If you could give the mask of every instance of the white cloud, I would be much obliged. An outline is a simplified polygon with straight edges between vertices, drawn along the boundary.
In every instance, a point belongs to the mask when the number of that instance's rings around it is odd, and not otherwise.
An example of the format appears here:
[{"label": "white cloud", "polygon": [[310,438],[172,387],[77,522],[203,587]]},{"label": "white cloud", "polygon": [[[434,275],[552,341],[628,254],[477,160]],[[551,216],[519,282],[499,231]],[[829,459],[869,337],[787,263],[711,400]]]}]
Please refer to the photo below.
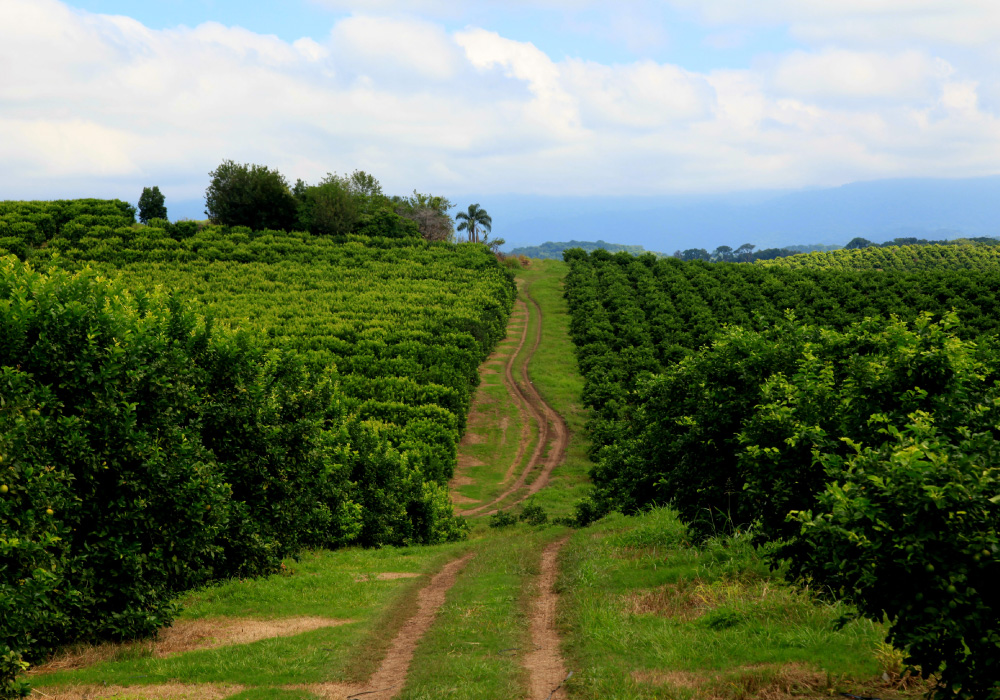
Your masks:
[{"label": "white cloud", "polygon": [[673,6],[692,11],[712,24],[763,25],[789,26],[794,36],[813,41],[847,40],[876,45],[898,40],[937,41],[963,45],[984,44],[1000,40],[1000,4],[993,0],[754,0],[667,0]]},{"label": "white cloud", "polygon": [[927,97],[936,81],[951,74],[954,69],[942,60],[933,60],[924,54],[914,51],[891,54],[870,51],[864,52],[839,49],[828,49],[817,52],[795,51],[783,57],[774,70],[772,83],[777,92],[804,97],[831,98],[918,99]]},{"label": "white cloud", "polygon": [[[269,164],[293,179],[316,180],[328,171],[368,170],[380,178],[388,192],[518,192],[548,194],[636,194],[832,184],[884,176],[973,175],[995,172],[1000,161],[1000,122],[992,110],[998,56],[983,63],[955,60],[933,47],[857,48],[828,45],[758,60],[749,69],[704,71],[647,60],[618,64],[552,57],[537,46],[473,26],[453,34],[426,20],[353,15],[336,22],[326,39],[289,41],[215,23],[157,31],[128,18],[83,13],[55,0],[0,0],[0,171],[3,196],[135,196],[145,185],[160,184],[169,197],[197,197],[204,189],[208,172],[224,158]],[[762,1],[764,14],[783,8],[801,22],[845,19],[850,15],[830,3]],[[722,0],[713,4],[720,22],[740,11],[738,4]],[[905,14],[904,4],[870,0],[884,11]],[[858,13],[868,6],[852,1],[846,4]]]},{"label": "white cloud", "polygon": [[568,60],[562,70],[567,88],[581,100],[588,124],[653,129],[658,129],[674,122],[702,119],[710,115],[714,100],[713,90],[705,78],[671,65],[661,65],[649,60],[623,66],[608,66],[592,62]]},{"label": "white cloud", "polygon": [[559,68],[547,55],[532,44],[507,39],[494,32],[477,29],[469,29],[456,34],[456,40],[465,49],[466,55],[472,65],[479,70],[487,70],[497,66],[503,68],[507,76],[525,82],[535,99],[525,105],[524,116],[528,121],[548,126],[556,134],[565,138],[579,134],[579,116],[576,101],[561,85]]},{"label": "white cloud", "polygon": [[354,16],[339,22],[332,31],[331,38],[336,56],[341,60],[368,67],[380,67],[396,73],[404,72],[438,80],[451,78],[456,70],[460,52],[441,27],[427,22],[364,16]]}]

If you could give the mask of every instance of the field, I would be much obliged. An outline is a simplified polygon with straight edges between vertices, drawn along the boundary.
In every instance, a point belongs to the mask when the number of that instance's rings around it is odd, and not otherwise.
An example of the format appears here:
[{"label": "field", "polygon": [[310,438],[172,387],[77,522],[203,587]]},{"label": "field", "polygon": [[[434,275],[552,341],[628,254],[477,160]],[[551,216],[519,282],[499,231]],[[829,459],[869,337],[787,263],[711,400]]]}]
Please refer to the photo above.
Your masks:
[{"label": "field", "polygon": [[[25,676],[8,655],[8,694],[56,698],[681,698],[916,697],[932,686],[906,672],[906,653],[940,684],[979,699],[990,697],[994,613],[988,598],[997,552],[993,453],[995,270],[892,271],[798,270],[577,252],[510,272],[481,246],[432,243],[396,235],[319,238],[307,234],[144,227],[75,210],[66,204],[18,229],[29,266],[4,258],[5,379],[15,390],[1,415],[5,551],[2,643],[36,664]],[[943,674],[927,649],[950,654]],[[125,588],[117,565],[138,583]]]}]

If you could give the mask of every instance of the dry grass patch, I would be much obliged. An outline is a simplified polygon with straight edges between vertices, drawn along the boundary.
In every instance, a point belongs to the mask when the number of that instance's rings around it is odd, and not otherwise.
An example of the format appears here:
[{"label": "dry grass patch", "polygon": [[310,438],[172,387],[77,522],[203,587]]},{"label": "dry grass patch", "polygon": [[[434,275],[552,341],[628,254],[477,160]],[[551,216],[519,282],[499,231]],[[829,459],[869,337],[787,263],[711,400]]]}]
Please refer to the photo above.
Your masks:
[{"label": "dry grass patch", "polygon": [[355,580],[360,582],[367,581],[383,581],[416,578],[420,578],[423,574],[411,572],[382,572],[375,574],[360,574],[355,577]]},{"label": "dry grass patch", "polygon": [[49,661],[32,669],[31,674],[38,674],[84,668],[100,662],[149,657],[166,657],[194,650],[250,643],[270,638],[291,636],[312,630],[346,624],[353,621],[318,617],[296,617],[270,620],[256,620],[236,618],[215,618],[176,621],[171,627],[162,628],[154,639],[115,643],[109,642],[93,645],[79,644],[62,649]]},{"label": "dry grass patch", "polygon": [[829,687],[826,674],[800,664],[768,665],[744,667],[728,672],[701,673],[682,671],[654,670],[645,669],[633,671],[631,675],[635,681],[642,684],[698,691],[698,697],[707,700],[794,700],[798,698],[813,698]]},{"label": "dry grass patch", "polygon": [[137,686],[99,685],[71,686],[55,689],[35,690],[31,697],[36,698],[46,698],[52,700],[101,700],[113,698],[117,700],[222,700],[241,692],[244,688],[238,685],[196,684],[164,684],[160,685]]},{"label": "dry grass patch", "polygon": [[481,503],[481,500],[468,497],[458,493],[451,493],[451,499],[454,505],[466,505],[477,504]]},{"label": "dry grass patch", "polygon": [[623,596],[626,611],[633,614],[652,614],[687,621],[695,620],[725,601],[725,595],[715,587],[705,583],[699,579],[693,579],[665,585],[652,590],[634,592]]},{"label": "dry grass patch", "polygon": [[460,454],[458,458],[458,469],[466,469],[476,467],[484,466],[485,463],[476,458],[466,454]]},{"label": "dry grass patch", "polygon": [[700,688],[704,685],[705,679],[703,675],[691,672],[643,669],[634,671],[630,674],[637,683],[661,687],[668,686],[676,688],[695,690]]}]

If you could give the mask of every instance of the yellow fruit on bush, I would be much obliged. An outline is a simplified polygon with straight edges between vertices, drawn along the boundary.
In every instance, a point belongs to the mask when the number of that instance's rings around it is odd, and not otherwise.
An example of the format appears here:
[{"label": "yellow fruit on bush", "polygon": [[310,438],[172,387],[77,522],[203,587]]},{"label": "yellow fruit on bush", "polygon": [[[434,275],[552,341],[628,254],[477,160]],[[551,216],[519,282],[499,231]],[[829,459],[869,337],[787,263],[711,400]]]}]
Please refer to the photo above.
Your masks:
[{"label": "yellow fruit on bush", "polygon": [[46,510],[46,514],[51,516],[52,515],[54,514],[54,510],[51,508],[47,508]]},{"label": "yellow fruit on bush", "polygon": [[7,485],[3,484],[5,485],[0,485],[0,494],[4,494],[8,493],[9,489]]}]

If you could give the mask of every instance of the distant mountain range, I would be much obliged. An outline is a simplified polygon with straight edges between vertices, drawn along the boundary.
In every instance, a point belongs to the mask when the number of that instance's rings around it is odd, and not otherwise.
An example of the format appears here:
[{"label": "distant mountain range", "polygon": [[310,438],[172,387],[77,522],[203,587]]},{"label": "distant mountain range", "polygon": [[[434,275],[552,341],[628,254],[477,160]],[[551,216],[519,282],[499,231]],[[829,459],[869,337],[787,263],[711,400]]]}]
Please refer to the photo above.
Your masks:
[{"label": "distant mountain range", "polygon": [[[474,202],[482,205],[494,219],[494,235],[506,239],[506,249],[540,245],[547,241],[592,241],[639,246],[668,254],[693,247],[712,250],[723,244],[735,248],[747,242],[762,248],[779,248],[804,243],[842,246],[857,236],[879,243],[902,236],[935,240],[1000,235],[1000,176],[963,179],[903,179],[853,183],[836,188],[789,191],[764,191],[729,194],[651,197],[552,197],[532,195],[459,194],[440,192],[456,203],[458,212]],[[204,200],[170,201],[166,202],[171,218],[204,218]]]},{"label": "distant mountain range", "polygon": [[939,239],[1000,235],[1000,176],[968,179],[913,179],[854,183],[836,188],[789,192],[761,192],[730,195],[650,198],[642,197],[546,197],[527,195],[476,195],[451,198],[462,207],[467,202],[479,202],[492,215],[495,235],[505,238],[508,248],[529,246],[555,240],[582,240],[634,245],[669,254],[677,250],[753,244],[760,248],[780,248],[802,243],[842,245],[859,236],[878,243],[900,237]]},{"label": "distant mountain range", "polygon": [[524,255],[528,257],[539,259],[562,259],[563,251],[572,248],[580,248],[587,251],[602,249],[612,252],[627,252],[637,256],[646,253],[651,253],[658,257],[664,257],[663,253],[645,250],[642,246],[609,243],[599,240],[595,242],[582,241],[548,242],[541,245],[516,248],[509,251],[511,255]]}]

